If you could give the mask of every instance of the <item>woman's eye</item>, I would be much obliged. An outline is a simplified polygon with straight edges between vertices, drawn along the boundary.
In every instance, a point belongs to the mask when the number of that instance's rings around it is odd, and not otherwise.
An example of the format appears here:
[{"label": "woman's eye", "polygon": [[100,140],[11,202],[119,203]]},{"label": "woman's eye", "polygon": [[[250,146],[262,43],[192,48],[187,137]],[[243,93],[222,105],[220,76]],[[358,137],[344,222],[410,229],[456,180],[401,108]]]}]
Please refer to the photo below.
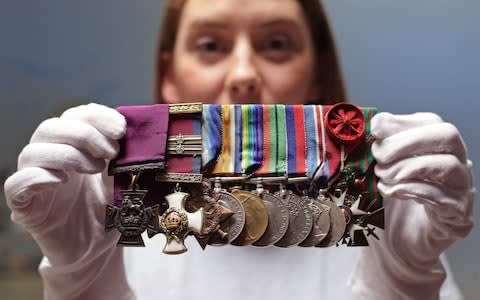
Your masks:
[{"label": "woman's eye", "polygon": [[291,45],[290,40],[286,35],[275,35],[267,39],[265,47],[267,50],[271,50],[284,51],[290,49]]},{"label": "woman's eye", "polygon": [[263,42],[262,49],[263,56],[274,62],[282,63],[290,59],[294,51],[292,40],[288,35],[284,34],[276,34],[268,36]]},{"label": "woman's eye", "polygon": [[220,46],[218,42],[216,40],[212,39],[200,39],[196,44],[196,48],[198,51],[208,53],[212,53],[220,51]]}]

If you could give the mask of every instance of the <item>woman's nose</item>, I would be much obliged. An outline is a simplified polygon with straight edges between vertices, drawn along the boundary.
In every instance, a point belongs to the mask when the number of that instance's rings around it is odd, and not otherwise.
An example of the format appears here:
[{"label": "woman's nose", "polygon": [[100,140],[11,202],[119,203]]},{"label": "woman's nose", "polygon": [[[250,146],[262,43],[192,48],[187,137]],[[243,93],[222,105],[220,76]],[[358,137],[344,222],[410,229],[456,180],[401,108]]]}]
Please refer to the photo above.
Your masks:
[{"label": "woman's nose", "polygon": [[247,99],[256,100],[252,98],[255,98],[258,94],[258,83],[253,79],[249,80],[240,80],[233,82],[230,88],[230,93],[232,97],[232,98],[241,100],[242,99],[249,100]]},{"label": "woman's nose", "polygon": [[259,99],[261,87],[261,83],[258,70],[255,62],[254,51],[248,43],[244,42],[237,46],[235,50],[232,54],[232,62],[230,66],[229,74],[227,80],[227,86],[229,94],[232,100],[236,102],[249,101],[258,101]]}]

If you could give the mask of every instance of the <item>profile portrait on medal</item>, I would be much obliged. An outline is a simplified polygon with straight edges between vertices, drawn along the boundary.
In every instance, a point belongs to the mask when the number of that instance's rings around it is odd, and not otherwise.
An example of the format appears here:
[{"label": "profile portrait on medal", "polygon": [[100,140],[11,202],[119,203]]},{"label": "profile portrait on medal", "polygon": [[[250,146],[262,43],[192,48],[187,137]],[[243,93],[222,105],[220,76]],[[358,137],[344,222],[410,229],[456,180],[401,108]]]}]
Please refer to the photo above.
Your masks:
[{"label": "profile portrait on medal", "polygon": [[149,102],[141,104],[118,98],[116,107],[93,102],[68,108],[59,115],[40,122],[19,154],[17,168],[4,182],[5,197],[13,221],[29,232],[43,254],[38,270],[42,280],[44,299],[236,299],[462,299],[462,295],[444,252],[472,232],[475,189],[473,166],[460,128],[435,112],[410,112],[391,105],[391,112],[362,101],[359,106],[346,88],[360,76],[344,66],[340,36],[333,2],[313,0],[164,0],[161,6],[162,16],[151,61],[153,73]]}]

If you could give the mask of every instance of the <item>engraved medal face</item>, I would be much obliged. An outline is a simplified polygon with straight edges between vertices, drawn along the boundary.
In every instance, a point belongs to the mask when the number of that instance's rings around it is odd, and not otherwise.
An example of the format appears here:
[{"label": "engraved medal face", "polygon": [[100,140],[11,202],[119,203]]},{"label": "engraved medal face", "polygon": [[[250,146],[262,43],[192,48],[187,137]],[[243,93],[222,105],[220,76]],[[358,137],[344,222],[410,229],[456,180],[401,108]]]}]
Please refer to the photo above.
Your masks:
[{"label": "engraved medal face", "polygon": [[245,225],[241,233],[231,244],[239,246],[249,245],[259,240],[264,233],[268,225],[268,214],[266,206],[260,197],[251,192],[235,189],[230,193],[240,201],[245,211]]},{"label": "engraved medal face", "polygon": [[[287,191],[283,198],[286,203],[288,207],[289,213],[289,225],[285,235],[274,245],[280,247],[287,247],[297,245],[307,238],[311,231],[313,224],[312,215],[307,203],[303,198],[295,194],[291,191]],[[282,197],[280,192],[275,193],[278,197]]]},{"label": "engraved medal face", "polygon": [[117,223],[119,227],[120,232],[127,236],[131,236],[141,234],[145,230],[147,226],[146,221],[146,216],[144,210],[143,199],[147,191],[139,190],[135,190],[131,191],[127,190],[128,191],[121,191],[122,197],[122,205]]},{"label": "engraved medal face", "polygon": [[[319,200],[320,203],[326,205],[330,207],[330,230],[326,237],[316,246],[319,247],[327,247],[335,245],[341,240],[344,235],[346,229],[346,225],[347,225],[345,216],[342,210],[333,202],[329,200]],[[322,194],[318,199],[325,199]]]},{"label": "engraved medal face", "polygon": [[288,207],[282,199],[268,192],[264,192],[261,196],[264,203],[267,208],[268,214],[268,224],[267,228],[261,238],[252,245],[257,246],[263,247],[272,245],[279,241],[285,234],[288,228],[289,218],[289,214]]},{"label": "engraved medal face", "polygon": [[218,200],[217,199],[218,204],[228,209],[234,213],[230,217],[220,224],[220,231],[227,234],[212,233],[207,244],[215,246],[222,246],[226,244],[230,243],[238,237],[242,231],[244,227],[245,223],[245,212],[241,204],[238,199],[231,194],[225,191],[221,191],[217,194]]},{"label": "engraved medal face", "polygon": [[329,231],[330,227],[330,207],[312,198],[308,197],[304,198],[307,202],[310,209],[312,213],[313,221],[313,225],[312,230],[305,240],[299,244],[299,246],[306,247],[312,247],[320,243],[327,235]]},{"label": "engraved medal face", "polygon": [[144,208],[143,200],[148,190],[121,190],[122,198],[122,206],[121,208],[108,204],[106,208],[105,221],[105,229],[107,232],[116,227],[121,234],[117,246],[145,246],[141,235],[145,229],[148,229],[149,237],[152,232],[158,232],[159,230],[158,218],[157,218],[159,206],[155,205],[151,207]]}]

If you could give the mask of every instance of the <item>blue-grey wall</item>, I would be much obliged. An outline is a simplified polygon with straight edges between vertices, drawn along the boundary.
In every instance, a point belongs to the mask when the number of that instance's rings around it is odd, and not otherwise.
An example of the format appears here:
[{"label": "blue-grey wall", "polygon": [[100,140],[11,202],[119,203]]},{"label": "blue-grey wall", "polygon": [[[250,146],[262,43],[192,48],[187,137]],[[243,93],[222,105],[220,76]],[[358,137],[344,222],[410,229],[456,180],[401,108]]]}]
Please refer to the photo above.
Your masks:
[{"label": "blue-grey wall", "polygon": [[[150,103],[151,96],[154,54],[163,1],[99,0],[67,1],[57,0],[0,0],[0,134],[1,142],[0,169],[13,169],[19,152],[38,123],[66,102],[90,100],[112,106],[123,104]],[[475,177],[480,178],[480,143],[478,138],[478,123],[480,70],[480,1],[474,0],[325,0],[325,4],[335,33],[350,97],[353,102],[360,105],[377,106],[381,110],[396,113],[409,113],[417,111],[433,111],[458,126],[462,133],[475,166]],[[480,244],[480,231],[475,229],[471,235],[448,251],[456,278],[468,299],[474,299],[480,289],[478,285],[480,264],[477,255]]]}]

